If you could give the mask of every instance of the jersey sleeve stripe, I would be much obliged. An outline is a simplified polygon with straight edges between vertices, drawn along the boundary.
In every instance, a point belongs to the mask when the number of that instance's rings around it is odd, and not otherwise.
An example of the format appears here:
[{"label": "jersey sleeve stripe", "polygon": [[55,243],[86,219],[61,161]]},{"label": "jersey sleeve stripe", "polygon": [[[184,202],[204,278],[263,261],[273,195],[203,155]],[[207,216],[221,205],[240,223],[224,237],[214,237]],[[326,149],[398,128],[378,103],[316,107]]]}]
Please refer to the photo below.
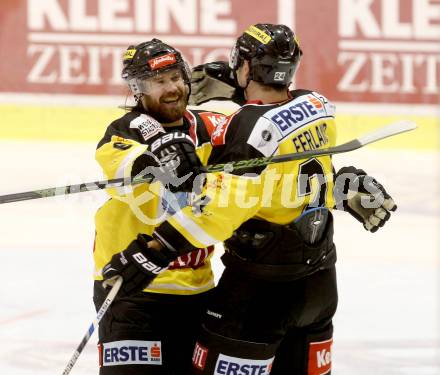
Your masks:
[{"label": "jersey sleeve stripe", "polygon": [[207,246],[213,245],[219,241],[210,236],[205,230],[183,213],[183,211],[179,211],[170,218],[170,223],[176,222],[178,224],[195,240],[197,244],[196,246],[200,248],[209,247]]},{"label": "jersey sleeve stripe", "polygon": [[185,235],[195,247],[200,248],[207,247],[215,244],[220,241],[212,237],[201,227],[189,217],[184,214],[183,211],[179,211],[168,220],[171,225],[175,227],[179,227],[178,230]]},{"label": "jersey sleeve stripe", "polygon": [[166,246],[179,252],[188,252],[200,248],[205,248],[218,242],[220,242],[212,237],[193,221],[187,217],[180,210],[170,218],[155,229],[153,236],[155,237]]}]

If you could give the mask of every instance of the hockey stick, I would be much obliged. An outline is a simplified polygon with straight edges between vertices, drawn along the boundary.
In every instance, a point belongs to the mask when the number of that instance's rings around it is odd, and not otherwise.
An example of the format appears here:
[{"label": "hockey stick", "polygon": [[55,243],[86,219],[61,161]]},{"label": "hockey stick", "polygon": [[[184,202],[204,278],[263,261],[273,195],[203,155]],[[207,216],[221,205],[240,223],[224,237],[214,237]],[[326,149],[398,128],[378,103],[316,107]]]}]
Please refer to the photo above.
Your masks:
[{"label": "hockey stick", "polygon": [[223,164],[212,165],[207,167],[208,172],[212,172],[221,171],[230,172],[234,170],[255,167],[263,166],[271,164],[291,161],[305,159],[318,156],[331,155],[353,151],[371,143],[405,132],[416,129],[417,127],[415,123],[411,121],[403,120],[375,130],[360,137],[337,146],[324,149],[313,150],[283,155],[264,157],[232,162]]},{"label": "hockey stick", "polygon": [[101,306],[94,321],[92,323],[71,358],[64,370],[62,374],[64,375],[68,375],[75,364],[78,358],[85,347],[97,326],[116,296],[122,284],[123,280],[121,276],[116,276],[115,281],[103,304]]},{"label": "hockey stick", "polygon": [[[398,134],[416,129],[416,124],[410,121],[403,120],[375,130],[370,133],[337,146],[324,149],[319,149],[289,154],[257,158],[245,160],[235,161],[223,164],[209,165],[206,167],[208,172],[224,171],[229,173],[235,170],[253,167],[265,166],[271,164],[304,159],[319,156],[329,155],[353,151],[366,145]],[[154,178],[153,174],[146,176],[131,178],[119,178],[65,186],[5,195],[0,196],[0,204],[63,195],[67,195],[77,193],[96,190],[134,185],[146,182],[151,182]]]}]

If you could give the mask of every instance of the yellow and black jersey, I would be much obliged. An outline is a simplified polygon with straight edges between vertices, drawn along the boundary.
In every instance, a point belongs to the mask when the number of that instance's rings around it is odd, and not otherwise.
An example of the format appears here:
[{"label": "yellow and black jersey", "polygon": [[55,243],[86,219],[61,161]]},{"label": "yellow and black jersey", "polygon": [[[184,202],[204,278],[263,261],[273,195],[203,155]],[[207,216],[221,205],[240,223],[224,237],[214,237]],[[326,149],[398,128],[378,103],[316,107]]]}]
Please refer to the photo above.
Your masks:
[{"label": "yellow and black jersey", "polygon": [[[208,181],[202,196],[199,201],[203,202],[198,211],[191,207],[185,207],[170,217],[156,229],[154,235],[159,239],[165,240],[173,246],[189,249],[193,247],[205,247],[228,239],[241,224],[252,218],[278,224],[291,223],[308,208],[320,206],[330,208],[334,206],[333,193],[333,171],[330,155],[307,159],[287,162],[243,170],[208,174]],[[323,95],[307,90],[296,90],[291,93],[292,97],[286,101],[273,104],[249,103],[218,124],[211,136],[211,142],[214,147],[209,159],[209,164],[223,163],[254,158],[295,153],[334,146],[336,141],[335,108]]]},{"label": "yellow and black jersey", "polygon": [[[114,254],[124,250],[139,233],[151,235],[155,228],[167,217],[175,213],[176,201],[179,208],[190,204],[192,197],[190,193],[182,193],[172,194],[164,188],[159,181],[149,184],[145,184],[107,189],[111,197],[97,212],[95,217],[96,233],[94,252],[95,272],[95,280],[102,280],[101,270]],[[159,123],[144,113],[133,110],[110,124],[96,151],[96,158],[108,179],[130,177],[133,164],[136,158],[146,151],[157,134],[165,131]],[[166,271],[159,275],[146,291],[173,294],[195,294],[206,291],[214,286],[210,263],[213,247],[208,247],[197,249],[175,260]],[[185,113],[183,126],[166,128],[165,132],[181,131],[189,135],[195,144],[197,154],[203,164],[207,164],[212,148],[210,141],[211,135],[217,123],[225,120],[226,116],[215,113],[191,110]]]}]

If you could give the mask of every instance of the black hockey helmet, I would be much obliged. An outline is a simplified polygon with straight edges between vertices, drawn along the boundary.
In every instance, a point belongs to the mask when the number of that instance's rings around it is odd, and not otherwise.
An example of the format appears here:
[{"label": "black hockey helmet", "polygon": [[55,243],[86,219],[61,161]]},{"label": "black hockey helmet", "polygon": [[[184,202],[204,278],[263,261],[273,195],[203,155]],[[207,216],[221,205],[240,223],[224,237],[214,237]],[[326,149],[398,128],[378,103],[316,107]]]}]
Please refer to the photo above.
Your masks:
[{"label": "black hockey helmet", "polygon": [[145,79],[156,75],[173,68],[180,68],[183,79],[190,91],[190,82],[191,72],[188,65],[184,60],[180,52],[158,39],[154,38],[152,40],[133,46],[129,46],[123,56],[123,64],[122,77],[127,83],[135,97],[139,99],[142,94],[148,94],[148,90],[145,86]]},{"label": "black hockey helmet", "polygon": [[250,26],[237,40],[231,52],[230,59],[230,67],[234,72],[242,65],[244,60],[248,60],[250,64],[250,73],[249,80],[253,80],[259,83],[285,86],[289,85],[295,73],[303,53],[294,32],[287,26],[279,24],[256,24]]}]

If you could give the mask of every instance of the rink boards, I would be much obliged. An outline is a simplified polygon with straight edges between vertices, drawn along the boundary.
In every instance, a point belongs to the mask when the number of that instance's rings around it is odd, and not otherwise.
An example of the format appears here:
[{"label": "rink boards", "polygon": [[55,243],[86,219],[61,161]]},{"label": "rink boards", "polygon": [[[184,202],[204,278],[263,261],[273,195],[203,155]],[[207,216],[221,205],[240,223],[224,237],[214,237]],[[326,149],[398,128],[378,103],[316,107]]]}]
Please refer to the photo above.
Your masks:
[{"label": "rink boards", "polygon": [[[123,115],[124,110],[117,107],[124,104],[126,98],[116,97],[79,96],[39,95],[25,95],[1,95],[0,113],[2,121],[1,139],[45,140],[54,141],[97,141],[101,138],[110,122]],[[440,147],[440,110],[438,106],[430,105],[416,105],[406,104],[398,105],[347,103],[336,103],[337,108],[338,136],[338,142],[342,142],[353,138],[371,130],[395,121],[406,119],[416,122],[420,128],[416,131],[380,142],[372,146],[383,149],[407,149],[434,150]],[[232,108],[223,102],[219,102],[207,107],[230,114]]]}]

